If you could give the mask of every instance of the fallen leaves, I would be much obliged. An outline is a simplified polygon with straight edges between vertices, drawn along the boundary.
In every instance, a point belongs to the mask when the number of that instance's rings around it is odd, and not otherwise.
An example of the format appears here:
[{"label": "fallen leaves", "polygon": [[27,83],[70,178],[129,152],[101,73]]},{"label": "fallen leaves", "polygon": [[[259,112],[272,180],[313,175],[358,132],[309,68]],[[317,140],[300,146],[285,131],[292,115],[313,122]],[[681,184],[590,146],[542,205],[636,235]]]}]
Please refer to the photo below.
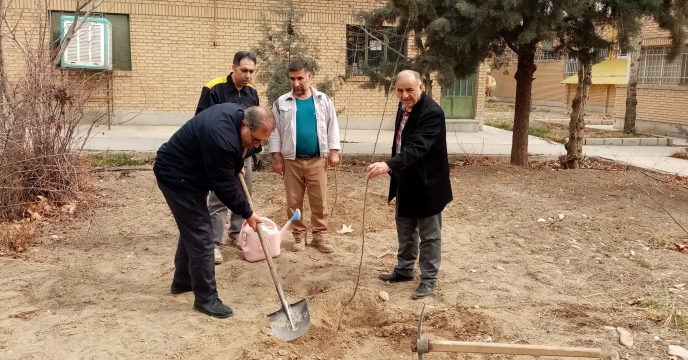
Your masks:
[{"label": "fallen leaves", "polygon": [[352,225],[350,226],[346,226],[348,225],[343,224],[341,230],[337,230],[336,232],[340,234],[350,233],[353,232]]}]

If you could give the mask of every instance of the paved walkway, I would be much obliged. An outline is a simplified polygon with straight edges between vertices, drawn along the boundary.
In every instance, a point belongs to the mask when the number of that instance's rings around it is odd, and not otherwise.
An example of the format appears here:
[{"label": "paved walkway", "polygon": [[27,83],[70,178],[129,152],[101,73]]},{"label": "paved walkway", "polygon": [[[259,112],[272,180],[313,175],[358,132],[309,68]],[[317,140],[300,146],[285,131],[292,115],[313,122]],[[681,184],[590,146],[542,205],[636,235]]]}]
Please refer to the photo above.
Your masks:
[{"label": "paved walkway", "polygon": [[[94,130],[95,134],[86,146],[87,150],[102,151],[124,151],[155,152],[179,127],[173,126],[113,126],[109,131],[105,125]],[[653,146],[584,146],[584,154],[618,161],[637,166],[681,175],[688,176],[688,161],[669,157],[681,147]],[[447,134],[448,149],[450,154],[493,155],[510,155],[511,149],[512,132],[484,125],[484,130],[476,133],[451,132]],[[340,135],[341,140],[344,141],[342,153],[347,154],[385,154],[391,154],[393,130],[381,130],[376,146],[377,130],[349,130],[345,133],[342,128]],[[567,153],[563,145],[529,135],[529,154],[534,155],[560,156]],[[683,139],[675,139],[675,145],[688,146],[688,142]]]}]

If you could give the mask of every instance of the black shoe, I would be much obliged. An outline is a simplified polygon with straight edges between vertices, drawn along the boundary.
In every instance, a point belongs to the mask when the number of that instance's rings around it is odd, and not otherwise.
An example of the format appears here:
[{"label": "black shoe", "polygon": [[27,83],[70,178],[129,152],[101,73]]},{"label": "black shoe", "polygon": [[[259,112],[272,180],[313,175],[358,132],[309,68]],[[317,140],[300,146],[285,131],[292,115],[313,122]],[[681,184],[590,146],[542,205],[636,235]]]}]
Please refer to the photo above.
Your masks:
[{"label": "black shoe", "polygon": [[428,296],[434,293],[435,287],[434,285],[430,285],[424,284],[421,283],[415,291],[413,295],[412,296],[413,299],[420,299]]},{"label": "black shoe", "polygon": [[383,274],[379,275],[379,280],[380,278],[382,281],[391,282],[389,283],[405,282],[413,280],[413,277],[408,277],[402,276],[399,274],[395,272],[391,273],[393,274]]},{"label": "black shoe", "polygon": [[206,303],[200,304],[202,303],[194,302],[194,310],[198,311],[207,315],[212,316],[218,318],[227,318],[233,315],[233,310],[227,306],[222,303],[220,299],[216,299]]},{"label": "black shoe", "polygon": [[177,294],[181,294],[187,292],[192,291],[192,287],[190,285],[188,286],[182,286],[172,285],[170,288],[170,292],[175,295]]}]

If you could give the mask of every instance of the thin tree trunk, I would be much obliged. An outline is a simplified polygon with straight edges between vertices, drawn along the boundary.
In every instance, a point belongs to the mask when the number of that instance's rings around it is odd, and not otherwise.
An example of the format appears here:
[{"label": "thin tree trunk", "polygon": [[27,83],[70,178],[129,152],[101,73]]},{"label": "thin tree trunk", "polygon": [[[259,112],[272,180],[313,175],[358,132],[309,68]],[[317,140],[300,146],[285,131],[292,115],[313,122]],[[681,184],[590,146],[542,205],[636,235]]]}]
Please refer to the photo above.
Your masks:
[{"label": "thin tree trunk", "polygon": [[631,53],[629,81],[627,88],[626,105],[624,123],[624,132],[627,134],[632,134],[636,132],[637,96],[638,69],[641,51],[641,45],[643,37],[642,27],[640,32],[633,40],[633,52]]},{"label": "thin tree trunk", "polygon": [[591,70],[592,56],[585,48],[579,52],[578,59],[579,63],[578,82],[576,93],[572,101],[572,109],[569,127],[569,139],[565,146],[567,153],[567,159],[566,164],[568,169],[578,169],[583,155],[582,152],[585,125],[584,120],[589,88],[591,84]]},{"label": "thin tree trunk", "polygon": [[430,79],[431,74],[427,73],[423,75],[424,76],[426,80],[425,83],[425,91],[427,95],[431,98],[432,98],[433,90],[433,82],[431,78]]},{"label": "thin tree trunk", "polygon": [[[7,86],[7,82],[6,77],[4,61],[3,41],[2,30],[3,20],[0,15],[0,111],[2,111],[4,107],[5,99],[5,94]],[[0,14],[4,13],[4,0],[0,0]]]},{"label": "thin tree trunk", "polygon": [[511,165],[527,166],[528,162],[528,138],[529,118],[531,110],[532,90],[533,76],[536,70],[536,66],[534,61],[535,53],[535,47],[529,47],[521,50],[522,52],[519,57],[516,73],[514,77],[516,80],[516,96],[515,103],[514,122],[512,138]]}]

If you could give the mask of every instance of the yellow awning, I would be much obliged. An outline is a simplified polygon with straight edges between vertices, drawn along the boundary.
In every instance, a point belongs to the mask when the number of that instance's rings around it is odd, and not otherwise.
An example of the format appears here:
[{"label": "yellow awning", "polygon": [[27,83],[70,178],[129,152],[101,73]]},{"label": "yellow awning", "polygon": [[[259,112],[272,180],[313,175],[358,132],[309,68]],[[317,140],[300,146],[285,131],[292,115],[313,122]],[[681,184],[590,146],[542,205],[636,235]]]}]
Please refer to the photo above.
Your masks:
[{"label": "yellow awning", "polygon": [[[624,84],[628,83],[626,77],[628,64],[626,59],[616,60],[611,60],[609,59],[592,66],[592,84],[609,84],[607,85]],[[561,84],[578,84],[578,76],[577,74],[563,80]]]}]

